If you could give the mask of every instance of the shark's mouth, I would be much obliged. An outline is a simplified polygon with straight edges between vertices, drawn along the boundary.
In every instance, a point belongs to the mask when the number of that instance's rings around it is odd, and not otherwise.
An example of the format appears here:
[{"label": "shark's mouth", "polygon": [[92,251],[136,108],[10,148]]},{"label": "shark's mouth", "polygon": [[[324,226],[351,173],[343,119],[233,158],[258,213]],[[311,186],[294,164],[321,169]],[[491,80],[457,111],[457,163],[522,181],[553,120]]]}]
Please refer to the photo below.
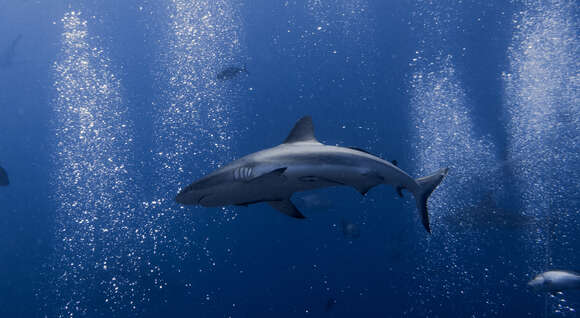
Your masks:
[{"label": "shark's mouth", "polygon": [[207,193],[206,195],[201,196],[198,201],[198,204],[203,205],[203,204],[202,200],[208,197]]},{"label": "shark's mouth", "polygon": [[204,194],[206,195],[202,195],[198,201],[197,204],[208,207],[211,206],[216,206],[216,204],[211,202],[212,199],[216,197],[211,194]]},{"label": "shark's mouth", "polygon": [[187,189],[185,189],[178,193],[179,194],[175,197],[175,201],[181,204],[188,205],[194,205],[199,203],[193,197],[191,193],[191,191],[187,191]]}]

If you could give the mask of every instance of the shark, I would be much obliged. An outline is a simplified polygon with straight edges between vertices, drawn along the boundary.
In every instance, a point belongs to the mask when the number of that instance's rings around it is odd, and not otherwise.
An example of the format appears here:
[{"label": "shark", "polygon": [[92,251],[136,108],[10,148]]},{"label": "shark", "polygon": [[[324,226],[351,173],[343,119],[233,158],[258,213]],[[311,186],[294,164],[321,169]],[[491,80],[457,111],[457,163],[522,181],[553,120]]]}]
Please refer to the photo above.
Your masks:
[{"label": "shark", "polygon": [[282,144],[250,154],[232,162],[201,178],[180,190],[175,198],[176,202],[185,205],[199,205],[207,207],[230,206],[244,206],[265,202],[275,209],[293,218],[302,219],[306,217],[292,203],[291,198],[293,193],[334,186],[351,186],[364,196],[373,187],[384,184],[393,186],[402,198],[402,189],[411,192],[414,196],[421,221],[426,231],[431,233],[427,204],[427,199],[448,173],[449,168],[442,168],[430,175],[415,179],[392,163],[360,149],[328,145],[321,143],[315,138],[313,121],[309,115],[299,119]]}]

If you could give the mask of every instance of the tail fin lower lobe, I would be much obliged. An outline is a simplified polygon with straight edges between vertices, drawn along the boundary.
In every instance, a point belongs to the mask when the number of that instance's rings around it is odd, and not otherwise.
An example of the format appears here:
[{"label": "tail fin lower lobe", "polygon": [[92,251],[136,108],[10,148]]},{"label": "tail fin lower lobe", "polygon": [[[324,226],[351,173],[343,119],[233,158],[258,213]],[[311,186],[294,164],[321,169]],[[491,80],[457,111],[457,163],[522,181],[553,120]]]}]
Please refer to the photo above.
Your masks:
[{"label": "tail fin lower lobe", "polygon": [[414,194],[416,201],[417,206],[421,219],[423,225],[427,231],[427,232],[431,233],[427,205],[427,201],[429,197],[436,187],[442,182],[443,178],[447,175],[449,168],[443,168],[428,176],[416,179],[417,184],[419,185],[419,189]]}]

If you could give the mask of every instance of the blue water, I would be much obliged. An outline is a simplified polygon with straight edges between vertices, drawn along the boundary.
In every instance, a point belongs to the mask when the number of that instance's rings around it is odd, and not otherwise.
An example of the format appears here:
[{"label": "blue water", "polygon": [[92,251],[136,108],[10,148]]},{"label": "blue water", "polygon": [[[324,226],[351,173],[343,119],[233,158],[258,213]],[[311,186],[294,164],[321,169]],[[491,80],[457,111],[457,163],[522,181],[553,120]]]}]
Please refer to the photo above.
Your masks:
[{"label": "blue water", "polygon": [[[495,2],[485,1],[258,0],[241,2],[226,0],[59,1],[0,0],[0,164],[9,174],[11,185],[0,189],[0,317],[577,317],[580,291],[549,294],[530,290],[525,284],[538,273],[552,269],[580,270],[580,142],[579,13],[576,1],[559,0]],[[423,230],[410,193],[400,200],[393,188],[379,186],[363,197],[351,188],[331,188],[296,195],[293,200],[308,219],[293,220],[263,204],[240,207],[209,208],[180,206],[172,200],[180,188],[232,160],[283,141],[297,119],[311,114],[318,139],[325,144],[360,147],[388,160],[397,160],[399,167],[418,178],[446,166],[451,171],[429,200],[432,235]],[[226,81],[216,81],[216,74],[230,66],[247,67],[248,72]],[[356,228],[357,235],[344,231],[344,223]]]}]

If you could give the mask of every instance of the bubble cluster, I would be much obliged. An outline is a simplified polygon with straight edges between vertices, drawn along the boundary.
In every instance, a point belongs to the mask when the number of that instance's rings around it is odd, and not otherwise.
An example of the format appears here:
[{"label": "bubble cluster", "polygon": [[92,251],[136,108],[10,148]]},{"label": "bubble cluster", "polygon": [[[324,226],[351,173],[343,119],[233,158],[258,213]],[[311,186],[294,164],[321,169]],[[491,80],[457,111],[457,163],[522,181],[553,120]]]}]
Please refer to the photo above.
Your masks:
[{"label": "bubble cluster", "polygon": [[[431,223],[434,230],[434,241],[427,241],[424,247],[426,260],[420,271],[429,278],[425,279],[423,284],[425,289],[434,288],[445,290],[443,297],[453,297],[470,283],[472,277],[461,264],[460,256],[464,251],[464,246],[456,232],[450,231],[447,224],[441,221],[447,216],[458,213],[482,199],[478,194],[488,192],[498,184],[491,173],[495,159],[495,147],[486,136],[479,136],[475,133],[466,93],[461,85],[451,56],[440,56],[432,63],[417,63],[422,66],[412,74],[410,86],[411,112],[415,144],[414,145],[417,169],[412,175],[419,176],[426,176],[443,167],[450,167],[449,174],[431,196],[428,203]],[[439,275],[443,267],[448,275]],[[437,275],[431,271],[437,271]]]},{"label": "bubble cluster", "polygon": [[372,23],[373,16],[369,13],[369,5],[365,0],[347,1],[336,1],[328,2],[320,0],[309,0],[306,5],[309,14],[314,18],[317,23],[314,32],[326,32],[331,29],[339,30],[346,38],[350,42],[355,43],[368,36],[373,32]]},{"label": "bubble cluster", "polygon": [[[509,119],[509,161],[517,180],[524,212],[541,220],[537,230],[528,233],[525,245],[529,256],[528,263],[530,272],[540,272],[554,266],[570,266],[577,263],[577,258],[570,259],[562,256],[578,254],[570,248],[578,242],[571,243],[579,212],[576,207],[580,176],[578,168],[580,164],[580,88],[578,55],[580,50],[577,19],[574,15],[575,5],[574,1],[557,1],[535,2],[525,2],[524,10],[514,15],[513,22],[515,30],[509,50],[509,71],[502,73],[505,86],[506,111]],[[552,249],[559,249],[555,254]]]},{"label": "bubble cluster", "polygon": [[120,95],[120,81],[111,70],[110,62],[103,50],[95,45],[99,38],[90,36],[88,27],[80,12],[71,11],[64,14],[61,22],[64,30],[61,37],[61,50],[58,61],[54,65],[54,89],[56,93],[53,105],[55,129],[52,183],[54,191],[53,198],[57,206],[56,241],[52,269],[55,277],[54,290],[59,306],[56,313],[60,317],[92,314],[101,306],[111,311],[134,311],[144,296],[139,294],[141,256],[133,249],[139,238],[139,231],[135,226],[135,206],[132,199],[136,190],[129,166],[132,161],[133,129],[132,123],[127,119],[127,110]]},{"label": "bubble cluster", "polygon": [[[231,151],[232,139],[237,133],[234,123],[240,98],[241,84],[237,81],[219,81],[216,75],[228,66],[245,66],[242,27],[236,8],[226,1],[189,1],[175,0],[170,2],[164,38],[166,45],[161,46],[158,52],[160,71],[155,79],[160,83],[154,116],[154,140],[152,156],[155,169],[155,180],[151,183],[155,197],[147,207],[150,217],[148,227],[156,231],[155,245],[167,254],[162,262],[168,265],[171,258],[171,270],[181,272],[186,263],[195,262],[196,268],[186,268],[189,272],[199,273],[215,270],[217,259],[208,247],[210,236],[208,232],[223,222],[235,220],[236,214],[233,209],[223,208],[207,213],[196,213],[195,208],[175,205],[173,199],[179,190],[203,175],[233,159]],[[195,278],[182,274],[190,286],[195,284]]]},{"label": "bubble cluster", "polygon": [[160,53],[164,70],[159,79],[169,84],[161,91],[162,101],[157,105],[158,116],[156,116],[155,131],[157,146],[154,156],[161,168],[159,175],[164,184],[171,183],[174,191],[182,184],[184,176],[191,178],[216,167],[229,156],[230,141],[233,135],[232,120],[235,114],[236,93],[238,88],[216,80],[217,73],[227,66],[243,64],[240,20],[234,8],[225,1],[200,1],[192,2],[174,0],[170,9],[167,40],[168,48]]},{"label": "bubble cluster", "polygon": [[214,269],[216,261],[207,245],[210,237],[200,231],[204,226],[234,219],[236,214],[227,209],[222,209],[223,214],[204,219],[189,217],[190,213],[174,204],[171,199],[181,186],[229,159],[230,139],[234,135],[231,120],[238,87],[216,82],[216,74],[223,67],[235,62],[241,49],[239,24],[234,9],[226,3],[173,1],[169,18],[166,51],[160,54],[163,70],[157,80],[168,84],[159,91],[160,101],[155,105],[153,162],[158,175],[152,183],[154,199],[139,200],[146,192],[134,183],[136,171],[133,156],[133,127],[121,94],[121,85],[104,50],[98,47],[99,38],[90,35],[88,24],[80,12],[67,12],[61,20],[64,29],[61,41],[62,49],[54,68],[54,82],[55,146],[53,184],[58,217],[56,233],[57,241],[52,268],[55,288],[54,301],[61,305],[56,310],[57,316],[96,315],[137,315],[156,290],[161,291],[169,284],[165,277],[168,271],[180,271],[181,262],[197,260],[200,272]]}]

